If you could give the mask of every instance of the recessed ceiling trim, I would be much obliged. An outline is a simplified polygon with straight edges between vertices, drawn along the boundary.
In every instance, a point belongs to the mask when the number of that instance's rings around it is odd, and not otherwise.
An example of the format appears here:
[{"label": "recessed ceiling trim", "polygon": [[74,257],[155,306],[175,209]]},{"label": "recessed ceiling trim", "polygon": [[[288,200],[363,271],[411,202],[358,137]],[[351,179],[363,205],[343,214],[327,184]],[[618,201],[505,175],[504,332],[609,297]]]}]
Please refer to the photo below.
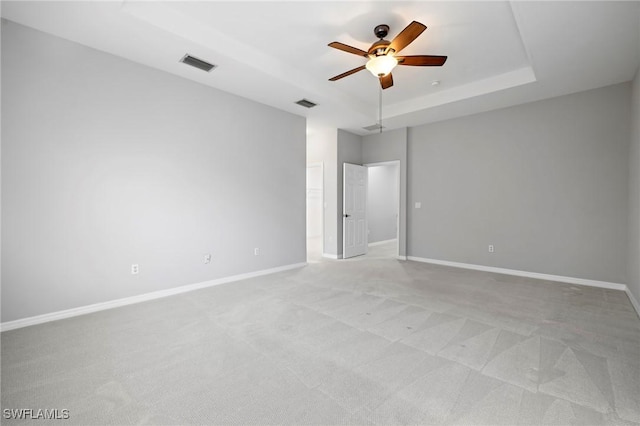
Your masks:
[{"label": "recessed ceiling trim", "polygon": [[[323,79],[319,80],[299,71],[264,51],[234,38],[218,30],[210,24],[202,22],[189,15],[182,12],[174,7],[173,3],[179,4],[181,2],[151,2],[125,1],[121,11],[179,37],[209,48],[218,55],[252,68],[287,85],[302,89],[307,93],[314,93],[320,97],[330,96],[333,102],[341,106],[334,109],[354,112],[363,116],[368,115],[369,107],[367,102],[347,94],[333,87]],[[217,40],[216,45],[211,45],[210,40]],[[282,109],[284,105],[272,105]]]},{"label": "recessed ceiling trim", "polygon": [[394,117],[444,105],[508,89],[536,82],[537,80],[532,67],[525,67],[520,69],[455,87],[418,97],[408,100],[385,106],[385,117]]}]

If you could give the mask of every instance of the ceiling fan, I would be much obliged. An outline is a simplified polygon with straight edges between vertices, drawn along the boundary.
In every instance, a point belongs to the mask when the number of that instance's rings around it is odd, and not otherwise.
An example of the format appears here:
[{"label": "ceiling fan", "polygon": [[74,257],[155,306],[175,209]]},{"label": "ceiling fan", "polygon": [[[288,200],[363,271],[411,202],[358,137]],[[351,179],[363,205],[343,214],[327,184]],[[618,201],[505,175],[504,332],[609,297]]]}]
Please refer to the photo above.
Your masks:
[{"label": "ceiling fan", "polygon": [[383,24],[375,27],[374,34],[380,39],[372,44],[368,51],[363,50],[338,42],[331,42],[328,46],[353,54],[369,58],[366,64],[343,73],[329,79],[329,81],[335,81],[360,71],[366,68],[375,76],[379,78],[382,89],[386,89],[393,86],[393,78],[391,72],[396,65],[413,66],[443,66],[448,56],[421,55],[411,56],[395,56],[417,38],[428,27],[414,20],[390,42],[384,39],[388,34],[389,26]]}]

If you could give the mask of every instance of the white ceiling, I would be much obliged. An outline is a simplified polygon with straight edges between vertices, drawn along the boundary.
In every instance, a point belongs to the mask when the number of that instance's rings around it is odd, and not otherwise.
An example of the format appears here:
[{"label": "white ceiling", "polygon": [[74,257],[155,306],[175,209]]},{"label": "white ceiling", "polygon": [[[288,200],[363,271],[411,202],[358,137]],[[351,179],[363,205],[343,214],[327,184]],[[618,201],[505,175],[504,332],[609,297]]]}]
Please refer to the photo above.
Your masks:
[{"label": "white ceiling", "polygon": [[[372,28],[383,23],[390,25],[389,41],[413,19],[424,23],[429,28],[401,53],[449,55],[444,67],[399,67],[394,70],[394,86],[383,92],[383,124],[388,128],[416,125],[632,80],[639,63],[640,43],[640,2],[617,2],[571,2],[441,1],[434,2],[370,1],[266,1],[134,2],[126,0],[108,2],[2,1],[1,12],[4,18],[232,93],[306,117],[315,125],[328,125],[367,135],[363,127],[376,123],[378,115],[379,82],[366,70],[333,83],[328,78],[363,64],[366,59],[327,47],[328,42],[339,41],[366,50],[376,39]],[[178,62],[185,52],[219,65],[211,74],[192,68]],[[317,107],[307,110],[293,103],[303,97],[318,103]],[[442,83],[438,86],[431,85],[434,79]]]}]

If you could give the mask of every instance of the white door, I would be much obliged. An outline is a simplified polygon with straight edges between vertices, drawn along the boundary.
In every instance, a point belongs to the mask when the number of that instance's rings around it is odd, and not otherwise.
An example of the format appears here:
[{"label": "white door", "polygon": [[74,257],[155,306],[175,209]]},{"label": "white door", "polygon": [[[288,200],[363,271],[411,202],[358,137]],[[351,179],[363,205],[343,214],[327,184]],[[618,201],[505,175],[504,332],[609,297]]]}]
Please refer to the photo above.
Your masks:
[{"label": "white door", "polygon": [[343,258],[347,258],[356,256],[366,254],[367,250],[367,229],[366,206],[367,182],[367,168],[359,165],[344,163],[343,168]]}]

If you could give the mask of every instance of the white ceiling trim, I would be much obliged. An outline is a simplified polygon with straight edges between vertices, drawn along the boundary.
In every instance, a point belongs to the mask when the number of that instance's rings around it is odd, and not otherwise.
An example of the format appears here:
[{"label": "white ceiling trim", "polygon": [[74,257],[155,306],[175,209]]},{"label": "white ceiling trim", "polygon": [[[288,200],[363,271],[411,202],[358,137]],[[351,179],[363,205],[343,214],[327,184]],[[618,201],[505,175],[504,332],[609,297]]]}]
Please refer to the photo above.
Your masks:
[{"label": "white ceiling trim", "polygon": [[476,97],[536,82],[536,77],[531,67],[526,67],[463,85],[458,86],[432,94],[410,99],[401,103],[393,104],[385,107],[386,112],[382,118],[390,118],[420,111],[467,99]]}]

